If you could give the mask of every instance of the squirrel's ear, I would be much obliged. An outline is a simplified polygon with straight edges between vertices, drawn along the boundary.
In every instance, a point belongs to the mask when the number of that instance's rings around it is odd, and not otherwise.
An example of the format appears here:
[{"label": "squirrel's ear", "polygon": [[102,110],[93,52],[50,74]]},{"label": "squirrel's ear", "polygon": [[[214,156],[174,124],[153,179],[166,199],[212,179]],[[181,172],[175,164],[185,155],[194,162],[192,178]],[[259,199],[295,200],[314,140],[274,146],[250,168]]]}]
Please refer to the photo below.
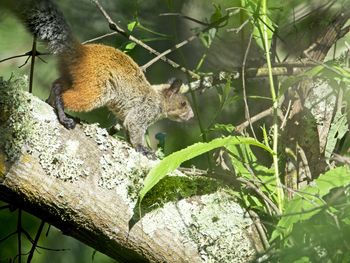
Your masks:
[{"label": "squirrel's ear", "polygon": [[171,91],[173,93],[177,93],[179,92],[181,87],[183,83],[182,80],[174,78],[173,78],[168,81],[169,85],[170,83],[169,91]]}]

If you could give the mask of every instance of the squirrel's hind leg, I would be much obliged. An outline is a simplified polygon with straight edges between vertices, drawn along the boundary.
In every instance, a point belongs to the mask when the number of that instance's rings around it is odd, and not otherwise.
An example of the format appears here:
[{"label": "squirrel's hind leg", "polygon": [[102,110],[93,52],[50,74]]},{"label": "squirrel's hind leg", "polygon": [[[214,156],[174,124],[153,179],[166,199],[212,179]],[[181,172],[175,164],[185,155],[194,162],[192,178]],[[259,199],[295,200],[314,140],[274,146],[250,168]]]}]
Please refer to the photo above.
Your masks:
[{"label": "squirrel's hind leg", "polygon": [[59,121],[64,127],[68,129],[72,129],[76,126],[76,122],[71,118],[67,117],[64,111],[64,105],[62,97],[63,87],[59,80],[56,80],[53,84],[50,96],[47,101],[52,106],[55,108]]}]

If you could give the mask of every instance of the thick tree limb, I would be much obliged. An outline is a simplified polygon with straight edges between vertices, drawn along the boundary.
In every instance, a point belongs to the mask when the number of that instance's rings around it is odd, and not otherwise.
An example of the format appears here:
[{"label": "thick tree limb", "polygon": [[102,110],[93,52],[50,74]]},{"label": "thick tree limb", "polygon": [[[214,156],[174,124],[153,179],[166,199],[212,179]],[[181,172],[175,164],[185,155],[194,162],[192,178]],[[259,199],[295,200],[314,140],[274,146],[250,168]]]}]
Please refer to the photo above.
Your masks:
[{"label": "thick tree limb", "polygon": [[75,130],[67,130],[57,122],[55,114],[50,106],[29,94],[18,89],[26,82],[17,80],[11,83],[0,81],[0,198],[7,202],[13,203],[59,228],[63,233],[74,237],[102,252],[122,262],[246,262],[254,257],[256,250],[262,247],[252,221],[249,216],[235,201],[229,190],[213,180],[205,178],[189,177],[177,172],[163,180],[145,199],[142,207],[143,217],[129,230],[129,223],[134,214],[137,194],[142,185],[143,178],[150,168],[156,163],[137,153],[126,144],[111,137],[96,125],[79,125]]}]

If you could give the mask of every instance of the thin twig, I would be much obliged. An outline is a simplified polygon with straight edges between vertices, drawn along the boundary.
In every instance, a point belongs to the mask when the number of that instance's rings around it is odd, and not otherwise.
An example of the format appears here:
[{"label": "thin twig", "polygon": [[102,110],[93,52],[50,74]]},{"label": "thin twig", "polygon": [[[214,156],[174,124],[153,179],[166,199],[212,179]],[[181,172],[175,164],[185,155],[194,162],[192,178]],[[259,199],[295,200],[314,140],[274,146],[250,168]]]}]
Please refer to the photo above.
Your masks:
[{"label": "thin twig", "polygon": [[249,209],[248,211],[249,215],[253,221],[257,231],[259,234],[261,242],[262,241],[265,250],[269,248],[270,246],[263,224],[262,224],[260,219],[257,214],[253,210]]},{"label": "thin twig", "polygon": [[27,263],[30,263],[32,259],[36,248],[41,234],[46,221],[42,220],[39,226],[39,228],[36,235],[34,240],[32,244],[32,246],[27,259]]},{"label": "thin twig", "polygon": [[204,26],[209,26],[210,24],[199,20],[186,15],[184,15],[180,13],[163,13],[158,16],[177,16],[191,21]]},{"label": "thin twig", "polygon": [[[0,63],[5,62],[5,61],[17,58],[24,57],[28,57],[26,56],[30,57],[32,55],[32,51],[31,50],[23,54],[19,55],[12,56],[4,59],[0,60]],[[40,57],[40,56],[45,55],[50,55],[50,53],[43,53],[36,51],[36,55],[39,59],[45,63],[47,63],[41,58]]]},{"label": "thin twig", "polygon": [[34,36],[33,39],[32,49],[31,58],[30,75],[29,80],[29,93],[32,93],[33,89],[33,79],[34,73],[35,59],[37,50],[36,49],[36,36]]},{"label": "thin twig", "polygon": [[240,133],[246,128],[250,125],[250,123],[253,123],[260,120],[261,119],[271,115],[273,112],[273,108],[271,107],[261,112],[250,118],[250,122],[249,121],[245,121],[237,126],[235,130]]},{"label": "thin twig", "polygon": [[[149,51],[149,52],[158,56],[160,53],[146,44],[140,40],[129,34],[124,30],[117,25],[111,18],[99,2],[98,0],[92,0],[103,15],[105,17],[109,24],[110,29],[117,32],[123,36],[139,45]],[[189,70],[175,62],[165,57],[161,57],[160,59],[166,62],[173,67],[179,69],[185,73],[189,74],[192,77],[198,79],[200,78],[200,76],[194,72],[190,70]]]},{"label": "thin twig", "polygon": [[231,16],[231,13],[228,13],[228,14],[224,16],[210,24],[205,28],[199,32],[185,40],[177,44],[173,47],[167,50],[160,54],[144,65],[141,68],[144,70],[157,61],[162,57],[185,45],[189,43],[200,36],[201,34],[202,33],[208,31],[213,28],[223,27],[222,23],[225,22],[227,23],[228,18]]},{"label": "thin twig", "polygon": [[5,241],[12,236],[18,233],[16,232],[18,231],[15,231],[11,233],[4,237],[0,239],[0,243]]},{"label": "thin twig", "polygon": [[249,108],[248,104],[246,88],[245,73],[245,67],[251,44],[253,36],[253,33],[251,33],[249,38],[246,50],[244,56],[242,64],[242,82],[243,94],[243,98],[245,106],[245,118],[248,120],[251,131],[255,139],[257,138],[251,121]]},{"label": "thin twig", "polygon": [[264,200],[267,205],[269,205],[276,214],[276,215],[280,215],[281,214],[277,206],[272,202],[270,198],[261,191],[258,186],[255,185],[255,184],[248,180],[242,177],[238,177],[237,180],[237,181],[241,182],[245,184],[247,188],[250,188],[254,190],[258,195],[259,196]]},{"label": "thin twig", "polygon": [[205,28],[194,35],[189,37],[189,38],[173,46],[172,48],[168,49],[155,57],[141,67],[142,70],[144,71],[150,66],[163,57],[189,43],[200,36],[202,33],[207,31],[213,28],[218,27],[219,27],[220,24],[225,21],[231,16],[229,14],[225,16],[210,24]]},{"label": "thin twig", "polygon": [[282,130],[283,131],[285,126],[286,126],[287,121],[288,117],[291,107],[291,100],[289,100],[287,110],[285,114],[282,122],[280,126],[280,130]]},{"label": "thin twig", "polygon": [[119,33],[117,32],[110,32],[112,33],[107,33],[103,35],[96,37],[92,39],[87,40],[83,42],[82,43],[82,44],[86,44],[97,41],[110,36],[116,35]]},{"label": "thin twig", "polygon": [[17,231],[17,237],[18,253],[18,263],[21,263],[21,242],[22,244],[21,240],[22,228],[22,211],[20,207],[18,210]]},{"label": "thin twig", "polygon": [[250,20],[251,19],[247,19],[246,21],[242,23],[239,27],[227,29],[227,32],[233,32],[237,34],[238,33],[247,25]]}]

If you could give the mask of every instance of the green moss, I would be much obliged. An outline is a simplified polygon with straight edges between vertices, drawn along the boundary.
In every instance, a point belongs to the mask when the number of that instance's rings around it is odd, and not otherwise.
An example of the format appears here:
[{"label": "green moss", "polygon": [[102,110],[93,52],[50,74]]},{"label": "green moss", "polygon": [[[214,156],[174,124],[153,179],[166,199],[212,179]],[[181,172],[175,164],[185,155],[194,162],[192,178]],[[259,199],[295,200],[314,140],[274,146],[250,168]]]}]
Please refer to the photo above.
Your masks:
[{"label": "green moss", "polygon": [[142,211],[145,213],[150,211],[154,209],[156,204],[161,207],[168,202],[175,202],[182,199],[187,198],[198,195],[203,195],[213,193],[217,191],[219,187],[223,187],[219,182],[203,177],[196,177],[174,176],[167,176],[160,181],[145,197],[142,202]]}]

